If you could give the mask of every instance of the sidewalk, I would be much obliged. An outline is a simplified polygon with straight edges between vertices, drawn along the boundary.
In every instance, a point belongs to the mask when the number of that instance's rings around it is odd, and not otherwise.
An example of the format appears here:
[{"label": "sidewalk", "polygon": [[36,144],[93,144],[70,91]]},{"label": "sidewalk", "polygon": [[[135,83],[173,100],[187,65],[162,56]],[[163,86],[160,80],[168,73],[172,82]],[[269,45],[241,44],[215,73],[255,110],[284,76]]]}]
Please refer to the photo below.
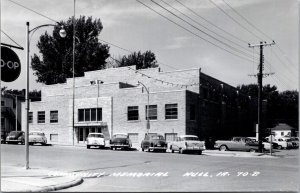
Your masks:
[{"label": "sidewalk", "polygon": [[78,185],[83,182],[82,178],[77,176],[53,176],[49,175],[52,171],[39,168],[31,168],[27,170],[23,167],[19,166],[5,166],[1,165],[1,192],[47,192],[67,188]]}]

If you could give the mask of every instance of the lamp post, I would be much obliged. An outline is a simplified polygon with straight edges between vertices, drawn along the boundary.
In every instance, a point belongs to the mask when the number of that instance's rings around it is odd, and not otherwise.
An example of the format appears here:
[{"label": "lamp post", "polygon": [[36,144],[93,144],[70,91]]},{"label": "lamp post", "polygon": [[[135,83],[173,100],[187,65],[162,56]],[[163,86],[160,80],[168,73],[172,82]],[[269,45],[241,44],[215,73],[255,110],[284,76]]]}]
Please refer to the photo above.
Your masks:
[{"label": "lamp post", "polygon": [[[57,26],[53,24],[47,24],[38,26],[30,30],[29,27],[29,22],[26,22],[27,29],[26,30],[26,73],[26,90],[25,99],[26,103],[25,110],[26,108],[25,115],[25,123],[26,127],[25,134],[25,152],[26,156],[25,169],[29,169],[29,124],[28,120],[29,108],[29,67],[30,43],[30,38],[29,40],[30,33],[34,34],[33,33],[40,28],[44,27],[53,26]],[[59,33],[62,38],[66,37],[66,32],[63,26],[60,27],[62,28]]]},{"label": "lamp post", "polygon": [[148,96],[147,97],[147,104],[148,102],[147,108],[147,112],[146,110],[147,116],[146,115],[147,118],[147,126],[146,124],[147,131],[147,135],[148,135],[150,128],[149,113],[149,107],[150,109],[149,102],[149,90],[142,82],[138,81],[138,84],[140,84],[144,87],[147,92]]}]

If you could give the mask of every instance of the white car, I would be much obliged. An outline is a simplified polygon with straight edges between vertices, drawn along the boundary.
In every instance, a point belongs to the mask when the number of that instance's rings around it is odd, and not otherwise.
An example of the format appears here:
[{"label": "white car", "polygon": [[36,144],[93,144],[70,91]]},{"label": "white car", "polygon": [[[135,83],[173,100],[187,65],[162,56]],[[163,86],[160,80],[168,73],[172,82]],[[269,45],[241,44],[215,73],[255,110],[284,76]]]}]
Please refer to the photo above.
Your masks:
[{"label": "white car", "polygon": [[91,146],[102,148],[105,147],[105,142],[104,135],[101,133],[89,133],[89,134],[87,138],[87,149],[90,149]]},{"label": "white car", "polygon": [[178,137],[177,136],[176,141],[170,143],[170,149],[173,154],[175,150],[176,151],[179,151],[177,152],[182,153],[186,151],[194,151],[199,153],[197,154],[202,154],[202,151],[205,150],[205,146],[204,141],[200,141],[198,137],[194,135],[182,135]]},{"label": "white car", "polygon": [[40,131],[31,131],[33,132],[29,132],[29,145],[33,145],[37,143],[39,143],[43,145],[46,145],[47,143],[47,138],[46,138],[44,133]]},{"label": "white car", "polygon": [[[289,138],[284,137],[280,138],[274,138],[273,136],[272,141],[278,144],[278,149],[283,149],[281,148],[288,149],[293,147],[293,145],[291,139]],[[266,137],[267,140],[270,141],[270,137]]]}]

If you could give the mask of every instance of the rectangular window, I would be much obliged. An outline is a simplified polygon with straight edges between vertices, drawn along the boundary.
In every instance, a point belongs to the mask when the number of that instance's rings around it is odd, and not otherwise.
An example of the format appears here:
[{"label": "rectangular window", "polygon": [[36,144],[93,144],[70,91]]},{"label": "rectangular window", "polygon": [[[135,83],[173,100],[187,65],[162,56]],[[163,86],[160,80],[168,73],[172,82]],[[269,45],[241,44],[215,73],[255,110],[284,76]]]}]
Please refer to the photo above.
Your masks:
[{"label": "rectangular window", "polygon": [[96,121],[96,108],[92,108],[91,111],[91,121]]},{"label": "rectangular window", "polygon": [[97,121],[102,121],[102,108],[97,108]]},{"label": "rectangular window", "polygon": [[91,121],[90,116],[91,109],[85,109],[85,121]]},{"label": "rectangular window", "polygon": [[138,120],[139,118],[138,106],[128,106],[128,121],[134,120]]},{"label": "rectangular window", "polygon": [[196,105],[191,104],[190,107],[190,120],[196,120],[195,106]]},{"label": "rectangular window", "polygon": [[84,109],[78,109],[78,120],[79,122],[83,122],[84,120]]},{"label": "rectangular window", "polygon": [[33,112],[28,112],[28,123],[33,123]]},{"label": "rectangular window", "polygon": [[45,111],[38,111],[38,123],[45,123]]},{"label": "rectangular window", "polygon": [[85,122],[98,121],[102,121],[102,108],[93,108],[89,109],[78,109],[78,121],[81,122]]},{"label": "rectangular window", "polygon": [[166,104],[165,107],[165,119],[177,119],[178,117],[178,108],[177,106],[179,105],[175,104]]},{"label": "rectangular window", "polygon": [[[157,105],[149,105],[149,120],[157,120]],[[145,113],[146,117],[146,121],[147,119],[147,115],[148,105],[146,105],[146,111]]]},{"label": "rectangular window", "polygon": [[5,101],[1,101],[1,106],[5,107],[3,106],[5,106]]},{"label": "rectangular window", "polygon": [[50,123],[58,123],[58,111],[50,111]]}]

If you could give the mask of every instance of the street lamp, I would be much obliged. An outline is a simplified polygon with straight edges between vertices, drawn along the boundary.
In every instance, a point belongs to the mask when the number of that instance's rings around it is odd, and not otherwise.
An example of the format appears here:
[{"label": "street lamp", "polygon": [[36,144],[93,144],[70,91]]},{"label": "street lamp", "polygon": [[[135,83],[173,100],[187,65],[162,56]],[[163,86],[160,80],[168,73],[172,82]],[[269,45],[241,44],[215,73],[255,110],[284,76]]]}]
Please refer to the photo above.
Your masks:
[{"label": "street lamp", "polygon": [[142,82],[138,81],[138,86],[140,84],[144,87],[147,92],[148,96],[147,101],[148,101],[147,110],[146,112],[147,114],[146,118],[147,116],[147,126],[146,124],[147,131],[147,135],[148,135],[150,128],[149,114],[149,110],[150,106],[149,105],[149,90]]},{"label": "street lamp", "polygon": [[[29,50],[30,44],[30,38],[29,40],[30,33],[34,34],[33,33],[40,28],[50,26],[57,26],[53,24],[46,24],[38,26],[30,30],[29,27],[29,22],[26,22],[27,27],[26,34],[26,76],[26,92],[25,96],[26,104],[25,118],[26,122],[25,139],[25,152],[26,156],[25,169],[29,169],[29,125],[28,121],[29,107],[29,60],[30,48]],[[61,26],[61,29],[59,33],[62,38],[66,37],[66,32],[63,26]]]}]

